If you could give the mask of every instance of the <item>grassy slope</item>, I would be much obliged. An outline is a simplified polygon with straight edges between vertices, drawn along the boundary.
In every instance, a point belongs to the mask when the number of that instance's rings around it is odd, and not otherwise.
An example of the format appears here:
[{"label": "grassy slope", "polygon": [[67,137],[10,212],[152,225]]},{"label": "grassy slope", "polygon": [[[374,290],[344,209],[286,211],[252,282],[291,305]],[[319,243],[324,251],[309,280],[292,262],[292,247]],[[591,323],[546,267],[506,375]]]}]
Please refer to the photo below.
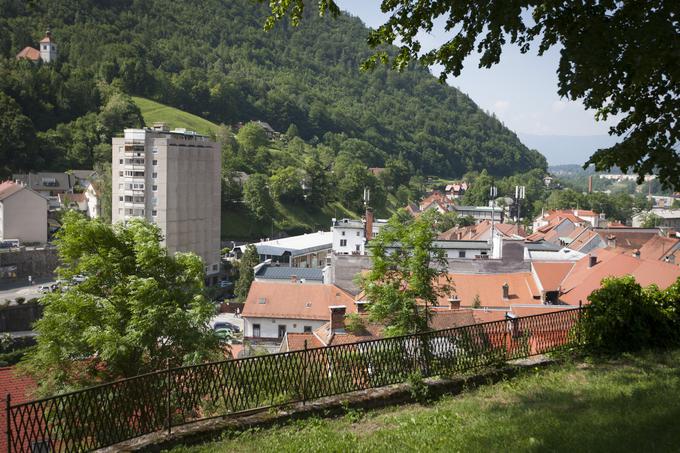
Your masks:
[{"label": "grassy slope", "polygon": [[528,372],[521,377],[440,400],[430,406],[409,405],[364,413],[354,411],[339,419],[314,419],[296,422],[273,429],[232,434],[222,441],[192,448],[181,448],[177,451],[204,452],[302,451],[335,452],[363,451],[380,452],[443,451],[563,451],[567,452],[578,451],[680,451],[680,351],[663,353],[649,353],[592,363],[569,364]]},{"label": "grassy slope", "polygon": [[205,135],[209,135],[218,128],[218,125],[193,114],[144,98],[132,96],[132,99],[140,109],[145,122],[148,127],[155,122],[166,122],[171,129],[176,128],[185,128]]}]

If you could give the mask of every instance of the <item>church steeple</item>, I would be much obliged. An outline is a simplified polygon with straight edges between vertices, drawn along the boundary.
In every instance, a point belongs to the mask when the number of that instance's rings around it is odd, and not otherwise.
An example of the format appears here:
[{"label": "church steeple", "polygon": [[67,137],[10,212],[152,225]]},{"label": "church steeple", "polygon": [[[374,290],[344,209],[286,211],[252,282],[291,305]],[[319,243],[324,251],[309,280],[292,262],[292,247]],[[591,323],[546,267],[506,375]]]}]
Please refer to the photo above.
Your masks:
[{"label": "church steeple", "polygon": [[40,42],[40,57],[44,63],[50,63],[56,61],[57,57],[57,47],[52,37],[52,34],[49,28],[46,32],[45,36]]}]

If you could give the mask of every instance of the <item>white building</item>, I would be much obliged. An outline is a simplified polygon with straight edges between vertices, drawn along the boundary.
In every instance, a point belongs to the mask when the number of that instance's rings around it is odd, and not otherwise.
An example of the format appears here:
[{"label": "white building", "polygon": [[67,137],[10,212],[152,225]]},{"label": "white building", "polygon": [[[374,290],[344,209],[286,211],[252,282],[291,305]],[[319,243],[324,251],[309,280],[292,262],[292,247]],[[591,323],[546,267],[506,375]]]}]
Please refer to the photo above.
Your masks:
[{"label": "white building", "polygon": [[[255,246],[260,257],[260,263],[269,260],[274,263],[285,266],[309,268],[322,268],[326,266],[326,257],[330,253],[332,245],[332,233],[320,231],[318,232],[271,240],[267,240],[252,244]],[[239,257],[245,252],[246,245],[235,247]]]},{"label": "white building", "polygon": [[453,205],[453,209],[459,216],[464,217],[470,216],[475,219],[475,222],[478,223],[484,220],[494,220],[494,222],[503,223],[503,208],[496,206],[497,207],[477,206],[463,206]]},{"label": "white building", "polygon": [[47,214],[48,210],[47,201],[44,197],[27,187],[15,182],[7,181],[0,184],[0,240],[18,239],[21,243],[32,243],[43,244],[47,242]]},{"label": "white building", "polygon": [[258,339],[281,340],[288,332],[297,333],[311,332],[329,321],[331,308],[344,306],[347,314],[357,312],[356,304],[353,298],[346,292],[334,285],[324,284],[309,284],[281,283],[254,281],[251,286],[242,314],[244,321],[244,337]]},{"label": "white building", "polygon": [[164,236],[164,244],[170,253],[181,252],[193,252],[202,258],[209,282],[216,283],[220,268],[221,158],[220,146],[206,137],[184,129],[168,130],[160,123],[152,129],[126,129],[123,137],[112,138],[112,219],[114,223],[135,218],[143,218],[156,224],[160,227]]},{"label": "white building", "polygon": [[641,227],[647,218],[647,216],[653,215],[655,220],[654,225],[655,227],[670,228],[680,228],[680,209],[653,209],[650,211],[645,211],[633,216],[632,223],[632,227]]},{"label": "white building", "polygon": [[[348,219],[332,219],[331,231],[333,235],[332,247],[333,253],[347,255],[362,255],[366,254],[366,243],[377,236],[381,228],[389,222],[385,219],[373,219],[371,210],[368,210],[365,219],[360,220]],[[368,239],[366,232],[370,229],[371,233]]]},{"label": "white building", "polygon": [[101,217],[101,204],[99,198],[99,192],[95,184],[91,182],[86,185],[85,196],[87,203],[87,213],[88,217],[93,219]]},{"label": "white building", "polygon": [[40,49],[36,49],[29,46],[24,48],[16,55],[16,59],[27,59],[35,62],[40,61],[48,64],[57,60],[57,46],[49,29],[44,37],[39,44]]}]

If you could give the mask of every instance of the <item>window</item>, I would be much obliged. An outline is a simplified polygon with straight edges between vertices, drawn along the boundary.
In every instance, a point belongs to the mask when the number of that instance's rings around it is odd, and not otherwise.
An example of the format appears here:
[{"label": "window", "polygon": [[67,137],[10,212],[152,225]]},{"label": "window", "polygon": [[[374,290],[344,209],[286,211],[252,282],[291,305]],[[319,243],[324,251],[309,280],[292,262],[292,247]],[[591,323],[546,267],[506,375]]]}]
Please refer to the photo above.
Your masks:
[{"label": "window", "polygon": [[153,160],[152,164],[155,165],[157,165],[157,160]]},{"label": "window", "polygon": [[261,337],[260,324],[253,324],[253,331],[252,333],[253,337]]},{"label": "window", "polygon": [[345,231],[342,231],[341,234],[343,236],[345,236]]},{"label": "window", "polygon": [[304,326],[303,329],[304,333],[312,333],[312,327],[310,326]]},{"label": "window", "polygon": [[126,177],[144,177],[144,171],[133,171],[127,170],[124,172]]},{"label": "window", "polygon": [[154,154],[158,153],[158,150],[155,146],[153,149],[152,147],[152,151]]},{"label": "window", "polygon": [[212,266],[212,270],[215,271],[219,270],[218,269],[218,265],[217,264],[213,264]]},{"label": "window", "polygon": [[123,196],[119,196],[119,201],[123,201],[124,199],[124,197]]},{"label": "window", "polygon": [[122,172],[124,171],[119,171],[119,176],[122,177],[124,173]]},{"label": "window", "polygon": [[157,210],[152,210],[152,216],[156,217],[157,215]]},{"label": "window", "polygon": [[345,239],[341,239],[340,242],[340,246],[343,247],[347,246],[347,240]]},{"label": "window", "polygon": [[157,178],[157,173],[153,172],[155,173],[152,173],[152,178]]},{"label": "window", "polygon": [[157,185],[153,185],[152,188],[153,191],[157,191]]},{"label": "window", "polygon": [[466,256],[466,252],[464,251],[459,251],[458,256],[460,258],[465,258]]},{"label": "window", "polygon": [[286,325],[279,325],[278,328],[278,338],[282,338],[285,336],[286,332]]},{"label": "window", "polygon": [[124,160],[123,159],[119,159],[119,164],[123,164]]},{"label": "window", "polygon": [[357,231],[356,234],[357,237],[361,236],[360,235],[360,231]]},{"label": "window", "polygon": [[360,244],[356,244],[355,247],[355,249],[358,253],[360,250]]}]

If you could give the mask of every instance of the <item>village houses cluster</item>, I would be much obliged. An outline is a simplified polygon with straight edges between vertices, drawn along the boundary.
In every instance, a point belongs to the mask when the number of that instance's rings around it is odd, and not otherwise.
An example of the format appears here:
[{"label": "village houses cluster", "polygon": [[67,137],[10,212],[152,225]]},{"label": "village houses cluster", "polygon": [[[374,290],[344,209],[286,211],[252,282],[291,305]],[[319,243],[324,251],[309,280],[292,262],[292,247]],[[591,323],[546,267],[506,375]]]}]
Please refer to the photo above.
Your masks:
[{"label": "village houses cluster", "polygon": [[[431,209],[469,219],[472,225],[453,228],[440,234],[435,243],[446,255],[449,276],[455,284],[455,292],[439,302],[431,322],[433,328],[444,328],[575,307],[583,303],[604,277],[631,274],[642,284],[669,285],[680,276],[680,240],[675,232],[680,225],[680,210],[668,209],[667,203],[652,211],[661,219],[653,228],[642,228],[634,218],[633,227],[610,222],[600,213],[579,209],[544,212],[534,220],[530,234],[518,222],[509,224],[510,214],[506,205],[466,206],[459,202],[470,186],[464,181],[447,184],[443,191],[433,191],[418,202],[407,205],[406,212],[415,217]],[[329,230],[282,238],[270,238],[254,243],[260,262],[253,270],[254,280],[242,310],[245,339],[273,350],[285,350],[363,340],[380,336],[383,327],[367,323],[364,332],[350,332],[343,326],[348,313],[364,316],[370,303],[357,285],[355,277],[371,267],[371,242],[388,222],[376,217],[368,205],[361,219],[333,218]],[[139,129],[125,129],[121,137],[112,137],[111,206],[112,222],[143,218],[160,226],[168,252],[193,251],[203,259],[207,284],[216,285],[224,275],[220,238],[220,172],[221,152],[219,144],[204,136],[185,129],[170,129],[163,123]],[[89,169],[77,169],[69,171],[16,174],[0,185],[0,246],[5,249],[19,249],[16,256],[33,253],[28,246],[46,246],[59,227],[59,214],[68,208],[80,211],[92,219],[102,216],[102,178]],[[16,57],[49,63],[57,59],[57,45],[49,31],[36,49],[27,46]],[[0,263],[0,278],[22,279],[31,272],[7,258]],[[239,259],[245,249],[245,243],[232,250],[229,259]],[[262,123],[271,134],[275,134],[271,126]]]}]

